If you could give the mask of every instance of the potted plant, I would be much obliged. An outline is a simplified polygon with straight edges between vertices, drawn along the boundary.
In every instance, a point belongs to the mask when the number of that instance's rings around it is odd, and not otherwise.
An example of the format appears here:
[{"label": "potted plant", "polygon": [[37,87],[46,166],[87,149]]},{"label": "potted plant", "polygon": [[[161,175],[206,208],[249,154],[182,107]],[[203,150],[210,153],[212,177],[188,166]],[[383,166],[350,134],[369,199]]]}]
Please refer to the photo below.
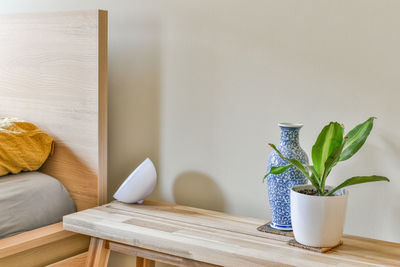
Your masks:
[{"label": "potted plant", "polygon": [[326,180],[332,169],[335,166],[340,162],[351,158],[362,146],[365,142],[371,131],[373,126],[374,116],[364,122],[358,125],[344,136],[344,127],[340,124],[336,122],[331,122],[323,128],[312,148],[312,159],[313,165],[304,165],[297,160],[285,157],[282,154],[273,144],[269,144],[278,154],[281,158],[287,161],[288,165],[277,167],[271,167],[270,171],[266,176],[270,174],[280,174],[286,171],[293,166],[302,172],[312,184],[295,186],[291,190],[291,195],[290,200],[291,204],[291,217],[293,230],[296,241],[307,246],[320,247],[331,247],[338,244],[342,235],[345,215],[348,192],[344,187],[362,183],[380,181],[389,181],[387,177],[375,175],[351,177],[335,187],[326,185]]}]

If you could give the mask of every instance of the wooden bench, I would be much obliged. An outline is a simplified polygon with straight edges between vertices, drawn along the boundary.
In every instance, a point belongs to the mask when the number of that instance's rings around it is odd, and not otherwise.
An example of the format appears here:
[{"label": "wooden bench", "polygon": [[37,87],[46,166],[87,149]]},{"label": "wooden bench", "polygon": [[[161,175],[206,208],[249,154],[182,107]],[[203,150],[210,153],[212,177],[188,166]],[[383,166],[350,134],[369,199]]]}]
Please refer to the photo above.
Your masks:
[{"label": "wooden bench", "polygon": [[333,266],[400,266],[400,244],[347,235],[343,237],[344,245],[324,254],[290,246],[286,243],[292,238],[256,231],[257,227],[265,222],[259,219],[236,216],[228,214],[178,205],[149,201],[141,205],[131,205],[115,202],[69,215],[65,216],[63,223],[65,229],[92,237],[86,266],[106,266],[110,250],[126,254],[137,256],[137,266],[153,267],[156,261],[181,266]]}]

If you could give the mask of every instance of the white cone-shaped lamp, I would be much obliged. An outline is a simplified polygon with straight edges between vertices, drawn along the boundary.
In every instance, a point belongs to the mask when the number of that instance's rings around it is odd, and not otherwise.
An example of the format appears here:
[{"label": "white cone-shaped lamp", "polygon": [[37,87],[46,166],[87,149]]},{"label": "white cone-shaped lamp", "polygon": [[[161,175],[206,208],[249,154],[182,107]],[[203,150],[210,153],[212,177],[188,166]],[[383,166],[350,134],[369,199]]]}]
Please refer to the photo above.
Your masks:
[{"label": "white cone-shaped lamp", "polygon": [[157,179],[157,175],[156,170],[152,161],[148,158],[145,159],[127,178],[119,188],[113,197],[119,201],[126,203],[142,203],[144,199],[151,194],[155,187]]}]

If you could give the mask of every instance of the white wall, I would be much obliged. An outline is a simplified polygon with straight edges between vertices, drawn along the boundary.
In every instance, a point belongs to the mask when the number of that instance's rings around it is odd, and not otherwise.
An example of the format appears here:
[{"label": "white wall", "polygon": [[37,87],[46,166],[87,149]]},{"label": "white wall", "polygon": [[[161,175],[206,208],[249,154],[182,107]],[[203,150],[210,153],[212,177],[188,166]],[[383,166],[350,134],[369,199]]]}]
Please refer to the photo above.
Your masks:
[{"label": "white wall", "polygon": [[[97,1],[3,0],[0,5],[0,13],[102,8],[109,10],[109,122],[109,186],[110,196],[129,173],[148,155],[155,161],[159,172],[159,184],[153,198],[249,216],[270,219],[266,197],[266,187],[260,182],[265,172],[267,157],[271,150],[266,147],[268,142],[279,143],[279,129],[276,124],[281,121],[302,122],[306,125],[301,131],[301,144],[308,153],[321,128],[332,119],[346,124],[348,129],[372,115],[378,117],[370,138],[360,152],[349,161],[341,164],[333,171],[328,183],[335,184],[352,175],[382,174],[391,178],[392,182],[361,185],[351,188],[345,229],[346,233],[400,242],[400,180],[398,176],[400,157],[400,125],[398,102],[400,98],[400,15],[400,1],[375,0],[235,1],[222,0],[218,1],[144,1]],[[109,266],[127,266],[132,258],[113,255]]]}]

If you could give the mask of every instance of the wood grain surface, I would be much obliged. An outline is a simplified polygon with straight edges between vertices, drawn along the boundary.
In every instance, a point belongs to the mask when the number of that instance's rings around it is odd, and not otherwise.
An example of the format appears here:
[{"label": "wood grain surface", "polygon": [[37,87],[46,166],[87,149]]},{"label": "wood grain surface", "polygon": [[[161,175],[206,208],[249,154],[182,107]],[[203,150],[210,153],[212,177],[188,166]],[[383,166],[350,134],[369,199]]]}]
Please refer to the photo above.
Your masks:
[{"label": "wood grain surface", "polygon": [[92,237],[90,243],[87,260],[86,261],[86,267],[92,267],[107,266],[108,258],[109,260],[110,251],[107,245],[107,241],[105,240]]},{"label": "wood grain surface", "polygon": [[48,267],[81,267],[85,266],[87,257],[88,256],[88,252],[83,252],[85,253],[82,253],[64,260],[58,262],[47,266]]},{"label": "wood grain surface", "polygon": [[43,266],[54,263],[87,251],[89,243],[89,239],[87,236],[78,234],[63,230],[61,223],[56,224],[40,228],[0,240],[0,266],[15,267]]},{"label": "wood grain surface", "polygon": [[107,150],[107,11],[81,11],[46,13],[0,15],[0,117],[16,117],[34,123],[52,136],[56,142],[54,156],[50,157],[41,170],[61,181],[67,189],[76,203],[78,210],[96,206],[106,201]]},{"label": "wood grain surface", "polygon": [[108,243],[110,250],[120,253],[128,255],[136,256],[137,258],[136,267],[138,267],[138,263],[143,265],[147,264],[150,265],[156,262],[160,262],[170,264],[175,266],[206,267],[216,267],[219,265],[215,265],[188,259],[155,251],[131,246],[119,243],[108,241]]},{"label": "wood grain surface", "polygon": [[400,266],[400,244],[352,236],[343,236],[343,245],[324,254],[310,251],[288,245],[289,237],[260,232],[256,228],[266,222],[258,219],[236,216],[218,212],[158,202],[146,201],[144,205],[124,204],[116,201],[106,205],[65,216],[63,223],[65,229],[119,243],[160,253],[221,266],[385,266]]},{"label": "wood grain surface", "polygon": [[[69,192],[79,210],[96,206],[106,202],[107,174],[107,11],[93,10],[62,12],[0,15],[0,117],[16,117],[34,123],[55,138],[55,152],[40,170],[60,180]],[[63,230],[61,222],[17,235],[0,240],[0,266],[42,266],[59,262],[65,266],[72,264],[78,266],[86,257],[90,238]]]}]

